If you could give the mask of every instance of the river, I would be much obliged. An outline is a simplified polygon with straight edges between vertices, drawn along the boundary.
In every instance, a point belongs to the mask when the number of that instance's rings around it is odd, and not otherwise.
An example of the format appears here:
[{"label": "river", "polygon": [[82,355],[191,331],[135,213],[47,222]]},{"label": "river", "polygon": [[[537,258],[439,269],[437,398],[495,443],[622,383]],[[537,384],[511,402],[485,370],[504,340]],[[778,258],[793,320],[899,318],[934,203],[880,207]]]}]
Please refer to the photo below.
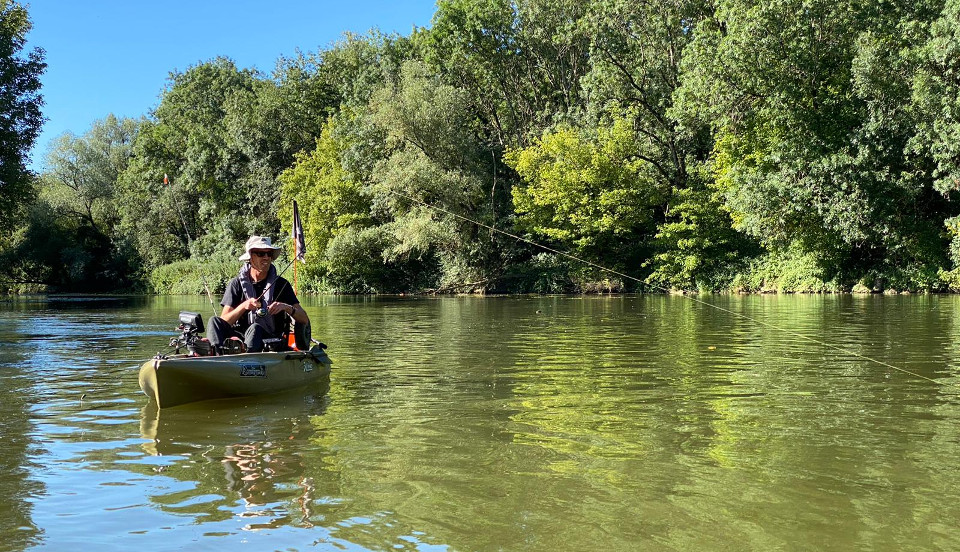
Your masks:
[{"label": "river", "polygon": [[0,302],[0,550],[286,550],[548,551],[857,550],[960,550],[960,296],[667,296],[595,297],[304,298],[316,338],[326,343],[334,365],[328,393],[300,392],[255,400],[206,402],[158,411],[137,387],[138,364],[167,347],[181,309],[211,314],[206,300],[191,297],[10,299]]}]

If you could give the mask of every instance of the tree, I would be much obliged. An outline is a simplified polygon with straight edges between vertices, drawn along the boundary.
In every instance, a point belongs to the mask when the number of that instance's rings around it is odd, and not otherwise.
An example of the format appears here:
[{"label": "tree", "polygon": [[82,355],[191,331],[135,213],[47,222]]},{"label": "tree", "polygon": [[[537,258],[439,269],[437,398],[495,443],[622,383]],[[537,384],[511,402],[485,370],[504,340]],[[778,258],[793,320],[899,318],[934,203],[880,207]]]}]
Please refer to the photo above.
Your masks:
[{"label": "tree", "polygon": [[347,33],[331,47],[313,55],[317,68],[317,74],[324,84],[334,91],[338,99],[337,108],[355,109],[365,106],[376,92],[387,82],[395,80],[404,61],[417,58],[415,40],[395,35],[386,35],[377,31],[372,31],[365,35]]},{"label": "tree", "polygon": [[[281,134],[265,126],[258,104],[265,91],[276,86],[253,71],[238,69],[230,59],[219,58],[171,75],[170,83],[152,117],[141,129],[134,146],[134,159],[121,178],[123,232],[136,239],[136,247],[148,270],[190,255],[202,257],[233,255],[250,234],[276,235],[279,229],[276,214],[278,193],[274,180],[283,167],[270,165],[293,155],[271,153],[282,147],[274,141]],[[162,187],[165,173],[170,176],[170,186]],[[187,247],[192,240],[193,251]]]},{"label": "tree", "polygon": [[32,26],[26,8],[12,0],[0,0],[0,226],[7,227],[11,221],[11,214],[16,212],[15,206],[30,195],[32,176],[26,166],[28,154],[36,139],[42,124],[41,106],[42,102],[40,77],[46,66],[41,49],[35,48],[23,55],[26,37]]},{"label": "tree", "polygon": [[709,188],[710,176],[704,169],[712,146],[709,123],[687,117],[675,104],[675,93],[681,84],[681,61],[698,22],[710,15],[710,4],[702,0],[683,0],[655,3],[620,0],[592,0],[587,11],[569,10],[566,17],[576,22],[577,36],[588,36],[589,62],[580,81],[583,116],[546,131],[528,147],[512,149],[506,160],[524,179],[512,189],[519,227],[597,261],[603,259],[639,276],[643,267],[654,270],[654,280],[665,285],[695,287],[729,261],[729,255],[713,256],[739,241],[728,216]]},{"label": "tree", "polygon": [[62,291],[103,291],[129,288],[133,259],[126,246],[127,240],[116,232],[118,217],[116,190],[116,181],[128,164],[139,121],[128,119],[118,119],[112,115],[93,124],[90,130],[81,136],[65,134],[57,138],[46,157],[46,170],[38,179],[36,200],[24,207],[29,215],[20,226],[13,231],[9,244],[0,255],[0,259],[9,269],[9,275],[16,281]]},{"label": "tree", "polygon": [[513,195],[518,227],[591,261],[622,269],[629,265],[639,266],[645,256],[669,188],[654,172],[652,166],[634,155],[635,149],[634,136],[630,121],[620,120],[610,128],[597,129],[595,136],[582,137],[573,129],[559,129],[546,134],[529,147],[509,152],[506,159],[524,181],[524,185],[514,187]]},{"label": "tree", "polygon": [[712,180],[706,166],[712,146],[709,121],[690,116],[681,96],[676,95],[681,86],[682,62],[695,35],[693,31],[699,23],[712,16],[712,3],[702,0],[677,0],[666,2],[636,2],[628,0],[594,0],[586,22],[591,34],[591,66],[583,81],[591,121],[599,128],[621,126],[622,155],[644,171],[638,185],[648,189],[659,189],[660,205],[635,205],[636,209],[654,210],[651,216],[659,223],[653,240],[648,233],[635,235],[634,242],[644,242],[651,255],[643,264],[653,271],[648,280],[662,286],[689,288],[715,285],[716,275],[728,267],[731,261],[745,251],[742,237],[732,229],[732,221],[710,186]]},{"label": "tree", "polygon": [[73,219],[76,225],[85,227],[105,241],[109,241],[119,217],[115,200],[117,181],[128,165],[132,152],[132,147],[140,122],[133,119],[119,119],[111,114],[104,119],[94,122],[90,130],[81,137],[66,133],[55,140],[46,158],[46,169],[41,178],[42,196],[61,217]]},{"label": "tree", "polygon": [[[355,291],[364,292],[383,288],[372,270],[364,270],[361,278],[339,278],[338,275],[347,272],[347,267],[339,267],[336,263],[342,256],[330,257],[331,242],[344,232],[354,232],[371,227],[370,202],[362,192],[362,187],[343,166],[341,159],[346,148],[346,136],[338,130],[336,119],[331,118],[324,129],[313,151],[301,153],[293,166],[279,176],[282,201],[281,215],[285,228],[292,227],[292,200],[298,201],[308,250],[306,258],[304,280],[314,289],[331,288],[338,291]],[[379,261],[382,255],[379,251],[371,261]],[[367,258],[365,254],[355,258]]]},{"label": "tree", "polygon": [[590,70],[584,78],[588,107],[594,121],[610,126],[617,119],[629,120],[636,135],[634,157],[647,163],[656,171],[656,177],[672,188],[680,190],[687,187],[693,165],[704,160],[710,149],[709,126],[700,121],[684,121],[680,124],[674,111],[674,94],[680,85],[681,61],[687,47],[693,38],[692,28],[709,15],[709,4],[701,0],[678,0],[667,2],[635,2],[631,0],[594,0],[587,23],[593,37],[590,45],[591,59]]},{"label": "tree", "polygon": [[445,81],[467,92],[471,110],[477,113],[489,143],[501,147],[522,147],[556,122],[572,117],[581,110],[580,79],[588,68],[588,39],[580,24],[589,3],[572,0],[537,0],[518,2],[511,0],[441,0],[429,32],[422,36],[425,61],[443,75]]},{"label": "tree", "polygon": [[737,227],[762,241],[768,249],[789,249],[816,255],[828,278],[852,283],[864,275],[886,273],[906,266],[935,267],[942,259],[943,242],[929,222],[944,219],[945,202],[937,198],[914,159],[904,153],[914,125],[909,108],[909,63],[901,54],[908,51],[931,14],[931,2],[862,3],[779,0],[759,4],[738,0],[718,1],[715,16],[700,21],[684,59],[683,87],[677,92],[689,113],[711,122],[714,130],[714,175]]},{"label": "tree", "polygon": [[498,276],[511,249],[500,245],[498,236],[486,232],[468,219],[496,226],[499,201],[489,149],[473,131],[467,91],[445,83],[424,64],[410,60],[402,67],[399,80],[395,85],[389,85],[375,95],[370,105],[372,121],[386,133],[387,153],[372,175],[370,190],[376,201],[389,209],[392,220],[386,224],[395,240],[384,252],[385,258],[396,261],[423,261],[435,257],[439,270],[438,288],[449,290],[455,289],[468,290],[487,288]]},{"label": "tree", "polygon": [[[924,171],[933,179],[933,188],[945,198],[956,199],[960,189],[960,1],[946,0],[942,11],[931,25],[928,39],[916,45],[912,67],[915,71],[912,80],[911,100],[912,112],[917,118],[916,133],[910,140],[906,151],[916,159],[928,161]],[[953,268],[951,273],[952,287],[958,288],[957,281],[960,276],[960,217],[956,210],[946,213],[944,223],[950,236],[949,255]]]},{"label": "tree", "polygon": [[[301,56],[280,60],[272,79],[255,71],[239,68],[228,58],[218,58],[173,74],[158,106],[138,135],[133,162],[122,178],[124,231],[134,239],[147,271],[189,256],[199,259],[236,258],[240,245],[252,234],[278,236],[281,232],[278,216],[280,193],[276,178],[294,163],[299,153],[313,148],[327,117],[336,111],[342,98],[334,80],[316,56]],[[170,186],[160,186],[165,174],[169,176]]]},{"label": "tree", "polygon": [[306,217],[311,239],[317,249],[316,258],[327,286],[342,291],[406,291],[428,287],[447,289],[479,289],[491,285],[501,270],[512,248],[499,246],[497,238],[455,215],[496,224],[496,208],[503,203],[502,192],[488,187],[490,152],[473,132],[467,92],[445,83],[421,62],[408,61],[401,69],[396,81],[386,83],[365,105],[346,109],[330,120],[313,154],[301,156],[296,166],[282,175],[284,202],[297,198]]}]

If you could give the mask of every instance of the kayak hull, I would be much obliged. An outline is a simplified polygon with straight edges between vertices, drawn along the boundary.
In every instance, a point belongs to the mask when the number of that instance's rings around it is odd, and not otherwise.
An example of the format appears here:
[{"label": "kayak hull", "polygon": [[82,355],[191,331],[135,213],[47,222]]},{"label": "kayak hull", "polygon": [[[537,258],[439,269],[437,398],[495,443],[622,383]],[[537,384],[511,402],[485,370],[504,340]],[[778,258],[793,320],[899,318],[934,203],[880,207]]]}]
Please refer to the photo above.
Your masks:
[{"label": "kayak hull", "polygon": [[186,355],[175,355],[151,359],[142,365],[139,372],[139,384],[144,393],[156,402],[159,408],[166,408],[199,401],[237,397],[263,395],[315,385],[318,391],[326,391],[329,386],[329,378],[332,362],[321,348],[306,352],[299,351],[248,353],[231,355],[198,357]]}]

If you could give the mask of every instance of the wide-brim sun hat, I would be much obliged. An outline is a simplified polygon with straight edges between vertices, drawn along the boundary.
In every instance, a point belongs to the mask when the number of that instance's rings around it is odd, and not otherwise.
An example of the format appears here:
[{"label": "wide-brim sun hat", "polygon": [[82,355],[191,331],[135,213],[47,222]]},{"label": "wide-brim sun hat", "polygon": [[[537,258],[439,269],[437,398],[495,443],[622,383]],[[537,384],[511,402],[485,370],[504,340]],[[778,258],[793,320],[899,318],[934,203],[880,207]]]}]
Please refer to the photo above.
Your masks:
[{"label": "wide-brim sun hat", "polygon": [[247,241],[245,245],[245,253],[239,257],[239,261],[247,261],[251,259],[250,250],[261,250],[268,249],[272,250],[272,259],[275,260],[280,256],[280,247],[276,246],[271,243],[271,238],[260,236],[251,236]]}]

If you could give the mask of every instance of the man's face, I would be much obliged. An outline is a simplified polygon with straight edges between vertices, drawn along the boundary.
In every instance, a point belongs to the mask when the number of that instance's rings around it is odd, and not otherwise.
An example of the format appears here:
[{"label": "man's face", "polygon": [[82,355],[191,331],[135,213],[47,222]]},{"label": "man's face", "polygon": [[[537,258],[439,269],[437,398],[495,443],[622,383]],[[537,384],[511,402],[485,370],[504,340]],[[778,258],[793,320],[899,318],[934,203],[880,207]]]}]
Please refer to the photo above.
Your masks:
[{"label": "man's face", "polygon": [[272,250],[257,250],[255,249],[250,251],[250,257],[251,265],[259,271],[264,271],[269,270],[269,267],[272,262]]}]

